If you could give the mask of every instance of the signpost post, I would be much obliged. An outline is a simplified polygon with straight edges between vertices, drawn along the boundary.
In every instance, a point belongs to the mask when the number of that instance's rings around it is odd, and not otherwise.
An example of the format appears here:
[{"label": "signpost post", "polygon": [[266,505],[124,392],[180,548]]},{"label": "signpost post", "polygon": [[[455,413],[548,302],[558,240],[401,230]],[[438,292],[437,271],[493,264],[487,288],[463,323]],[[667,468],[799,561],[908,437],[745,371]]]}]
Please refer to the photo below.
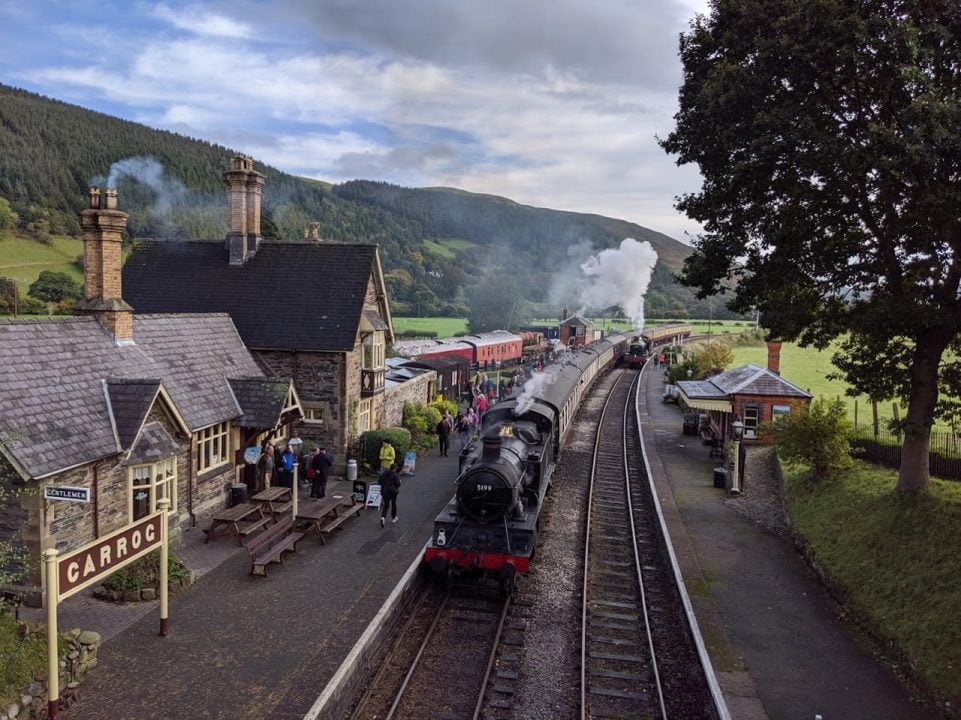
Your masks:
[{"label": "signpost post", "polygon": [[43,552],[46,579],[45,598],[47,612],[48,656],[48,716],[50,720],[57,720],[59,713],[59,665],[57,607],[60,601],[100,581],[105,575],[116,571],[159,547],[160,551],[160,636],[166,636],[168,632],[168,594],[167,567],[169,554],[168,543],[167,514],[170,499],[162,498],[157,501],[159,511],[60,557],[58,549],[50,548]]}]

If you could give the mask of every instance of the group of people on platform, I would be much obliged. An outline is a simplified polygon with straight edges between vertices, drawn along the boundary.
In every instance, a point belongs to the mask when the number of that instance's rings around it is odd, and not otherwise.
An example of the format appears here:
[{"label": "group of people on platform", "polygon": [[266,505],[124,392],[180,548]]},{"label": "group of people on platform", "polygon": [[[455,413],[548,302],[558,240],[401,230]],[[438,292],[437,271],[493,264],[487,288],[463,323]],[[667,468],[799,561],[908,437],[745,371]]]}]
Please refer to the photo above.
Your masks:
[{"label": "group of people on platform", "polygon": [[261,468],[265,477],[275,486],[294,489],[294,467],[299,465],[301,476],[306,478],[311,484],[310,498],[325,498],[327,483],[332,465],[332,459],[327,455],[325,447],[314,447],[298,461],[289,445],[280,440],[268,442],[261,456]]}]

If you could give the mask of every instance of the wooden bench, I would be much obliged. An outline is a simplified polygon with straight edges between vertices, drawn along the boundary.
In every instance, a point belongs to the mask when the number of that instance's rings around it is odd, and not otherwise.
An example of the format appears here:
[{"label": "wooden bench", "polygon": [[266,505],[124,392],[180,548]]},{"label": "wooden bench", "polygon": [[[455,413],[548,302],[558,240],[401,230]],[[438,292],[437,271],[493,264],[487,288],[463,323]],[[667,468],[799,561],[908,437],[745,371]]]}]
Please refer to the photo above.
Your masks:
[{"label": "wooden bench", "polygon": [[245,543],[246,549],[252,560],[251,574],[267,576],[266,567],[271,562],[283,562],[283,553],[288,550],[295,550],[296,543],[304,534],[300,532],[291,532],[293,528],[293,520],[290,516],[286,517]]},{"label": "wooden bench", "polygon": [[364,504],[355,504],[353,505],[339,508],[339,515],[320,527],[321,538],[323,541],[323,535],[331,532],[338,527],[349,518],[354,516],[364,508]]}]

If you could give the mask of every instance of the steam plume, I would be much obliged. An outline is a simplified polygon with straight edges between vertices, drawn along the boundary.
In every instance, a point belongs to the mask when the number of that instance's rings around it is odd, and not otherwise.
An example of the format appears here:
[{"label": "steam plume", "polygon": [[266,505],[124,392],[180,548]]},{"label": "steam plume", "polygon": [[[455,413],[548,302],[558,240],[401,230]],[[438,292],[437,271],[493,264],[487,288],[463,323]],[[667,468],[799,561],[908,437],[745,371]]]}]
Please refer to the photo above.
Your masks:
[{"label": "steam plume", "polygon": [[631,320],[636,331],[640,332],[644,325],[644,299],[657,259],[656,252],[648,241],[640,242],[632,238],[625,238],[618,248],[605,249],[590,257],[579,266],[586,282],[579,292],[579,300],[585,308],[601,310],[612,305],[618,305]]}]

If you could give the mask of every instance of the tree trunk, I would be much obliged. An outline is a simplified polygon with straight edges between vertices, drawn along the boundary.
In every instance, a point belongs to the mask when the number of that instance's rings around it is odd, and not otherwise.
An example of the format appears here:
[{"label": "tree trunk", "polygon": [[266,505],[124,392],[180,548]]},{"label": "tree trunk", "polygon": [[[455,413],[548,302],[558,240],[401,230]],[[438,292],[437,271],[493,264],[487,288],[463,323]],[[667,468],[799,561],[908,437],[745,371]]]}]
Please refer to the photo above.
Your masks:
[{"label": "tree trunk", "polygon": [[918,338],[910,370],[911,382],[907,412],[905,416],[904,437],[896,492],[903,493],[923,491],[927,487],[929,479],[929,461],[930,433],[934,418],[934,412],[938,397],[938,369],[941,357],[948,343],[942,333],[928,332]]}]

